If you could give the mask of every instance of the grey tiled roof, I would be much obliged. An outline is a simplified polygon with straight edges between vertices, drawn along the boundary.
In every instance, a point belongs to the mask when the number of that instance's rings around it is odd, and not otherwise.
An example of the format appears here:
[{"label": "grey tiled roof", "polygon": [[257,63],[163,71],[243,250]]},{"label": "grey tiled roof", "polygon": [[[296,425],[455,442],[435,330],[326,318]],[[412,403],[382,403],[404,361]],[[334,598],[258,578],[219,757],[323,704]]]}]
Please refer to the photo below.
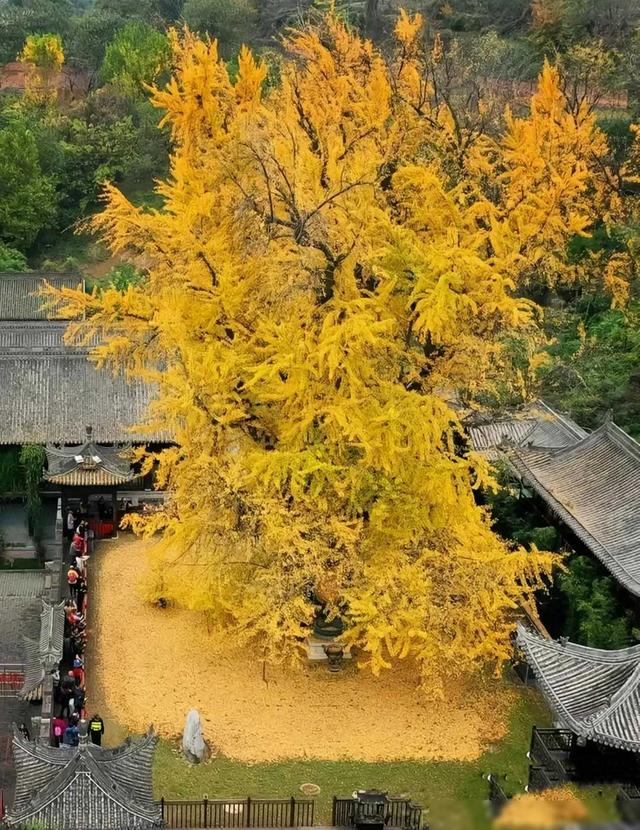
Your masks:
[{"label": "grey tiled roof", "polygon": [[0,320],[0,353],[6,354],[26,352],[35,353],[57,353],[82,352],[82,349],[72,347],[64,343],[64,336],[68,323],[64,321],[8,321]]},{"label": "grey tiled roof", "polygon": [[517,643],[524,652],[546,698],[564,724],[577,735],[615,747],[640,752],[640,645],[612,652],[578,645],[547,640],[519,625]]},{"label": "grey tiled roof", "polygon": [[152,785],[152,762],[157,738],[150,731],[145,737],[129,742],[115,750],[104,749],[89,743],[81,743],[79,747],[68,749],[55,748],[27,741],[19,734],[14,735],[13,746],[17,776],[15,800],[5,819],[10,827],[28,822],[41,822],[47,826],[63,827],[67,830],[82,830],[87,827],[99,827],[108,830],[124,826],[146,828],[159,826],[161,819],[160,808],[153,802]]},{"label": "grey tiled roof", "polygon": [[14,570],[0,570],[0,599],[11,597],[32,598],[36,598],[42,596],[45,590],[46,574],[45,570],[33,569],[24,571]]},{"label": "grey tiled roof", "polygon": [[0,274],[0,435],[0,444],[41,443],[82,443],[86,425],[92,425],[94,440],[105,443],[132,441],[169,440],[169,436],[161,433],[129,432],[129,428],[144,421],[148,405],[153,393],[150,387],[138,381],[129,382],[121,375],[115,376],[111,371],[97,369],[89,358],[88,349],[65,344],[63,339],[67,323],[60,320],[48,320],[42,297],[36,296],[45,278],[56,287],[77,288],[83,284],[81,277],[39,274]]},{"label": "grey tiled roof", "polygon": [[530,444],[534,446],[552,448],[568,446],[586,437],[587,432],[570,419],[554,410],[540,400],[525,409],[518,417],[506,418],[483,423],[477,419],[469,423],[467,429],[473,449],[495,458],[499,455],[498,448],[506,444],[521,446]]},{"label": "grey tiled roof", "polygon": [[62,659],[64,646],[64,627],[65,621],[64,602],[55,605],[43,599],[42,604],[42,612],[40,616],[40,636],[38,642],[28,637],[23,637],[25,661],[25,676],[23,685],[20,691],[20,696],[24,698],[30,698],[42,682],[46,674],[54,670],[59,664]]},{"label": "grey tiled roof", "polygon": [[128,383],[123,376],[114,376],[110,371],[97,369],[85,354],[68,352],[54,354],[25,352],[0,353],[0,444],[38,443],[81,443],[85,437],[85,425],[93,426],[93,436],[96,441],[106,443],[131,441],[167,440],[162,434],[150,435],[143,432],[130,432],[128,428],[143,421],[151,395],[150,388],[139,382]]},{"label": "grey tiled roof", "polygon": [[527,482],[624,587],[636,596],[640,596],[640,446],[613,423],[607,422],[581,441],[568,447],[548,450],[532,447],[515,447],[507,451],[509,460]]},{"label": "grey tiled roof", "polygon": [[0,662],[20,664],[24,662],[24,647],[23,636],[37,640],[40,634],[40,621],[41,601],[39,597],[1,597],[0,602]]},{"label": "grey tiled roof", "polygon": [[0,272],[0,320],[32,320],[45,319],[48,315],[43,308],[44,299],[38,294],[45,280],[57,288],[77,288],[84,285],[84,281],[82,277],[75,275],[64,275],[42,272],[21,274],[12,272]]}]

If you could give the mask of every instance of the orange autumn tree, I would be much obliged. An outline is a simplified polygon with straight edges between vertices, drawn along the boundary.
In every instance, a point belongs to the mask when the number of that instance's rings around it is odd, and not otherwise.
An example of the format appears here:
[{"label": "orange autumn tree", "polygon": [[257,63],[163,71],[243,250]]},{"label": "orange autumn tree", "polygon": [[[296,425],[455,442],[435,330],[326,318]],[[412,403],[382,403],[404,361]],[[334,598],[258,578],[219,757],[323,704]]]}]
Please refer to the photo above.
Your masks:
[{"label": "orange autumn tree", "polygon": [[[142,255],[149,266],[145,283],[119,291],[50,293],[66,312],[83,312],[68,337],[101,339],[95,359],[157,386],[149,423],[173,434],[176,446],[140,456],[172,498],[162,512],[136,520],[135,530],[156,538],[151,598],[161,596],[207,614],[209,623],[237,643],[255,643],[267,660],[297,655],[319,604],[345,621],[345,637],[375,672],[402,659],[413,661],[425,686],[436,688],[446,677],[501,664],[509,655],[514,609],[544,584],[556,560],[550,555],[508,546],[492,530],[489,515],[474,499],[474,489],[489,481],[485,461],[462,450],[462,426],[443,395],[461,389],[483,391],[509,369],[500,345],[508,334],[535,337],[536,308],[518,297],[517,285],[525,266],[557,251],[582,224],[590,180],[558,186],[554,204],[547,203],[548,184],[530,175],[528,190],[515,198],[529,164],[545,165],[552,155],[559,176],[581,176],[570,146],[541,124],[530,136],[524,126],[538,120],[511,121],[505,138],[477,141],[472,165],[451,165],[450,113],[429,111],[431,95],[419,48],[421,20],[402,15],[398,24],[399,55],[388,64],[373,46],[332,17],[288,37],[278,85],[265,87],[267,68],[243,48],[236,77],[230,74],[213,43],[187,32],[171,34],[176,72],[166,89],[153,91],[154,104],[164,110],[174,141],[170,178],[157,187],[165,203],[160,211],[138,210],[113,186],[95,223],[115,251]],[[552,70],[540,95],[560,94]],[[522,141],[535,143],[525,158],[517,152]],[[582,129],[598,142],[594,125]]]}]

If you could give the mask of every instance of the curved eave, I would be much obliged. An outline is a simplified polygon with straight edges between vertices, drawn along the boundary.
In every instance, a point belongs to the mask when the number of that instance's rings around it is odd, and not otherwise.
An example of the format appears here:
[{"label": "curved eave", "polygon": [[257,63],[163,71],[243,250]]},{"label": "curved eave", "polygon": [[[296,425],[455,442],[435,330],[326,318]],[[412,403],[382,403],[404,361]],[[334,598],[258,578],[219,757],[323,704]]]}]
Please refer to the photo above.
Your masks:
[{"label": "curved eave", "polygon": [[65,486],[116,486],[137,481],[140,477],[136,474],[124,475],[120,475],[103,470],[75,470],[69,472],[51,475],[45,472],[44,480],[50,483]]},{"label": "curved eave", "polygon": [[[610,706],[590,716],[584,720],[578,720],[569,713],[553,687],[548,681],[545,674],[540,667],[530,642],[531,636],[539,636],[528,634],[519,624],[516,642],[519,647],[524,653],[545,698],[554,712],[566,727],[579,737],[616,748],[638,753],[640,752],[640,734],[637,740],[629,738],[625,739],[610,734],[605,730],[600,729],[598,725],[606,723],[608,717],[614,713],[621,703],[618,695],[614,696],[614,700]],[[640,663],[625,686],[638,684]],[[638,651],[639,645],[628,649],[620,650],[620,654]],[[581,651],[588,650],[587,647],[578,647]],[[592,651],[600,653],[600,649]]]}]

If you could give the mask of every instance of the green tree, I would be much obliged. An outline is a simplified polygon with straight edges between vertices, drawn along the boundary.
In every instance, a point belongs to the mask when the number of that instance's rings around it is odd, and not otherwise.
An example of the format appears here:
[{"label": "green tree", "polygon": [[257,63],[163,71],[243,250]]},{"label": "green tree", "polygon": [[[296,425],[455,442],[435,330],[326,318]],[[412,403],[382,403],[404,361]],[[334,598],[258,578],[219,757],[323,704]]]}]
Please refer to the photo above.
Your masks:
[{"label": "green tree", "polygon": [[180,16],[184,0],[95,0],[95,10],[101,12],[107,12],[115,15],[121,20],[123,24],[133,20],[142,20],[155,26],[161,27],[165,24],[175,22]]},{"label": "green tree", "polygon": [[143,274],[131,264],[127,263],[123,263],[111,269],[107,277],[109,286],[119,291],[125,291],[130,286],[141,286],[145,278]]},{"label": "green tree", "polygon": [[147,84],[162,83],[162,79],[168,72],[170,65],[170,47],[166,36],[149,25],[140,21],[135,21],[128,24],[118,32],[113,42],[107,46],[102,67],[102,74],[104,81],[112,83],[128,94],[140,94]]},{"label": "green tree", "polygon": [[584,645],[596,648],[618,649],[629,645],[631,637],[631,613],[623,608],[616,594],[615,582],[611,577],[602,575],[601,570],[595,562],[585,556],[576,556],[570,560],[568,572],[558,575],[558,587],[563,597],[566,609],[566,633],[571,639]]},{"label": "green tree", "polygon": [[69,62],[75,66],[91,73],[96,73],[102,64],[107,46],[112,42],[119,28],[123,26],[122,19],[109,11],[93,10],[75,18],[67,43],[67,51]]},{"label": "green tree", "polygon": [[6,3],[0,2],[0,63],[15,61],[27,36],[31,34],[54,32],[65,38],[73,17],[73,8],[69,0],[22,0],[18,3]]},{"label": "green tree", "polygon": [[623,310],[607,308],[605,298],[586,299],[570,308],[558,311],[548,309],[547,320],[550,334],[553,338],[551,349],[552,363],[540,367],[541,393],[551,404],[569,412],[581,424],[593,428],[599,425],[607,413],[612,410],[615,421],[636,436],[640,436],[640,304],[634,300]]},{"label": "green tree", "polygon": [[27,270],[27,260],[23,253],[16,249],[8,246],[0,241],[0,272],[5,271],[15,271],[19,272]]},{"label": "green tree", "polygon": [[45,451],[43,446],[38,444],[27,444],[21,448],[19,462],[23,472],[28,514],[29,529],[32,536],[37,540],[41,538],[42,525],[40,487],[45,459]]},{"label": "green tree", "polygon": [[192,30],[202,33],[206,33],[217,39],[222,52],[228,57],[243,43],[249,43],[255,37],[257,17],[255,9],[249,0],[186,0],[182,14],[185,21]]},{"label": "green tree", "polygon": [[24,251],[31,246],[40,232],[54,223],[57,210],[57,197],[54,179],[43,172],[34,135],[21,118],[13,118],[0,126],[0,241]]},{"label": "green tree", "polygon": [[69,220],[85,214],[96,205],[102,185],[107,181],[119,181],[128,174],[136,159],[136,143],[137,131],[130,116],[110,123],[92,123],[79,118],[67,119],[62,126],[61,137],[63,153],[62,196],[62,207],[67,211]]}]

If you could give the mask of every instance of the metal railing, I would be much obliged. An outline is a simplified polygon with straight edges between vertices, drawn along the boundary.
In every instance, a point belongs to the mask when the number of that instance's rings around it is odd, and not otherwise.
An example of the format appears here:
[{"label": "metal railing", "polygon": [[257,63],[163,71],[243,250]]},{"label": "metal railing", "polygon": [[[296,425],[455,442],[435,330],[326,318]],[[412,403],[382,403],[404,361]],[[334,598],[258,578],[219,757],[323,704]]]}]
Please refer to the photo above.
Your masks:
[{"label": "metal railing", "polygon": [[262,799],[247,797],[246,799],[212,800],[207,798],[197,801],[160,800],[163,823],[166,828],[265,828],[309,827],[314,823],[314,801],[304,799]]},{"label": "metal railing", "polygon": [[536,765],[532,765],[529,769],[528,791],[533,792],[539,792],[556,786],[557,782],[551,779],[547,771],[544,767]]},{"label": "metal railing", "polygon": [[565,781],[570,777],[566,762],[568,761],[573,738],[571,731],[551,729],[539,729],[535,726],[532,731],[532,736],[530,750],[530,757],[534,765],[545,767],[547,775],[552,781],[559,782]]},{"label": "metal railing", "polygon": [[492,818],[496,818],[499,814],[504,806],[510,799],[500,784],[496,776],[492,774],[488,775],[489,786],[489,804]]}]

